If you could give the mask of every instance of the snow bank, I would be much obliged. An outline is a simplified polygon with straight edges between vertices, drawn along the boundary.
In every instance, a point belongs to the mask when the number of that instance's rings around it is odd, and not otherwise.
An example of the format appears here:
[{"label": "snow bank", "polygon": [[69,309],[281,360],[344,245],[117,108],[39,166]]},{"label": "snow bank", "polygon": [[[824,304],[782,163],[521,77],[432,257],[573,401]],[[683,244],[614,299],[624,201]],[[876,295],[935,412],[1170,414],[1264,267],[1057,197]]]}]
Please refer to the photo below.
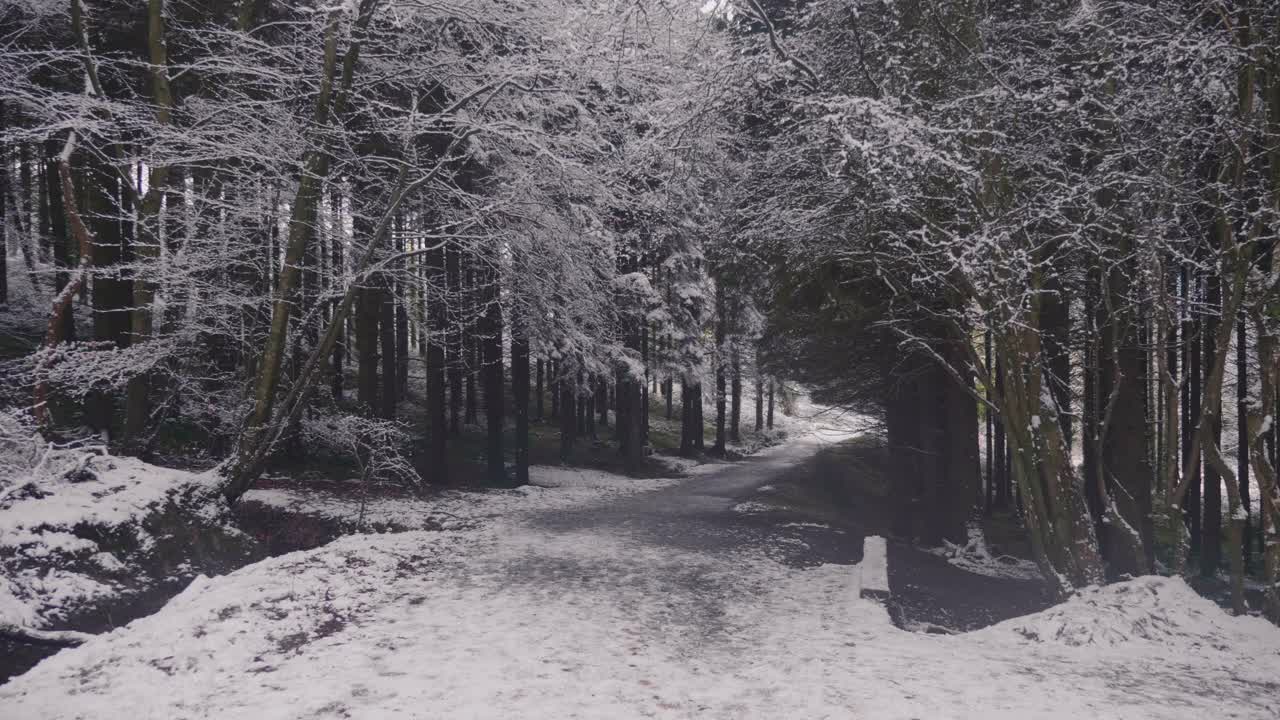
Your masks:
[{"label": "snow bank", "polygon": [[1198,594],[1180,578],[1145,576],[1133,580],[1082,590],[1062,604],[1030,616],[1012,619],[979,631],[974,634],[1029,642],[1077,647],[1090,646],[1122,646],[1137,643],[1165,644],[1193,648],[1204,646],[1234,648],[1243,651],[1255,650],[1263,654],[1280,654],[1280,630],[1260,618],[1228,616],[1214,603]]},{"label": "snow bank", "polygon": [[206,476],[153,466],[136,459],[79,452],[67,472],[48,472],[61,461],[45,458],[25,476],[12,478],[0,501],[0,625],[40,628],[63,624],[88,607],[98,606],[122,596],[145,591],[150,585],[170,579],[167,566],[159,577],[147,577],[153,551],[167,540],[174,526],[155,520],[168,507],[181,503],[185,517],[174,520],[182,525],[220,524],[215,505],[205,499],[211,487]]}]

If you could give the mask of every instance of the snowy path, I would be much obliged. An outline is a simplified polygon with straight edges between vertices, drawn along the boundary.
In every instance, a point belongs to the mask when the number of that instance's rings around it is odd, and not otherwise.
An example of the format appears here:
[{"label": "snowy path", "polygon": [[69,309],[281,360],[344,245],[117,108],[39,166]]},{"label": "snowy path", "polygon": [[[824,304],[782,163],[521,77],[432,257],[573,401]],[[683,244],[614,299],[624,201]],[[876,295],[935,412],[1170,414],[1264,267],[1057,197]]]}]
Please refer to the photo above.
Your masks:
[{"label": "snowy path", "polygon": [[354,536],[313,551],[275,558],[214,580],[199,580],[159,613],[51,659],[0,690],[3,718],[249,718],[919,718],[1275,718],[1280,712],[1280,631],[1257,619],[1230,619],[1176,582],[1139,579],[1042,614],[960,637],[921,635],[896,630],[878,605],[858,598],[857,567],[836,563],[811,567],[813,552],[792,526],[742,511],[741,500],[821,447],[811,437],[654,492],[606,500],[600,497],[514,514],[471,530]]}]

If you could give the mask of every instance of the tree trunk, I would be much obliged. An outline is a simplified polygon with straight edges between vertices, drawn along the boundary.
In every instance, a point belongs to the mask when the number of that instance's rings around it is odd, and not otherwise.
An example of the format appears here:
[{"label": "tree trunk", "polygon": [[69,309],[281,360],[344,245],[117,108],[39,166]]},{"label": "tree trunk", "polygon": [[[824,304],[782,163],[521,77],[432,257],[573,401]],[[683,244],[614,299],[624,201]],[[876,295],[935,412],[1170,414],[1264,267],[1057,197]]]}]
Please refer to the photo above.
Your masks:
[{"label": "tree trunk", "polygon": [[[1198,456],[1193,455],[1192,448],[1196,441],[1196,427],[1202,414],[1202,363],[1202,344],[1203,328],[1200,314],[1193,312],[1187,304],[1191,326],[1184,336],[1190,339],[1187,348],[1189,362],[1188,369],[1188,401],[1186,417],[1186,424],[1188,431],[1188,453],[1187,466],[1184,470],[1184,480],[1186,487],[1181,503],[1189,530],[1189,551],[1192,556],[1198,556],[1201,549],[1201,464]],[[1192,289],[1200,285],[1199,273],[1188,278],[1191,282],[1186,291],[1190,300],[1198,300],[1199,293]]]},{"label": "tree trunk", "polygon": [[576,419],[573,411],[575,400],[575,391],[572,380],[563,369],[563,362],[561,362],[555,380],[559,393],[560,447],[560,457],[562,462],[568,464],[572,459],[575,439]]},{"label": "tree trunk", "polygon": [[686,380],[682,378],[681,387],[681,434],[680,451],[682,456],[691,457],[696,454],[696,445],[694,437],[693,385]]},{"label": "tree trunk", "polygon": [[[365,280],[358,291],[358,306],[356,323],[357,371],[357,401],[364,413],[371,417],[381,408],[378,398],[378,327],[380,316],[380,293],[376,286],[377,278]],[[367,221],[357,216],[355,223],[357,235],[362,235],[368,230]]]},{"label": "tree trunk", "polygon": [[[264,346],[254,391],[253,408],[245,422],[240,442],[247,454],[258,455],[258,436],[271,417],[285,351],[289,324],[302,261],[310,229],[307,221],[312,215],[323,179],[328,175],[330,154],[324,150],[324,139],[315,139],[319,147],[308,151],[304,157],[300,182],[293,201],[284,260],[273,296],[270,330]],[[320,87],[313,107],[312,124],[318,131],[328,126],[331,117],[341,117],[345,112],[345,105],[354,77],[354,71],[360,49],[359,40],[353,40],[343,60],[343,71],[336,94],[334,88],[341,21],[345,10],[338,8],[330,11],[326,24]],[[372,17],[377,2],[372,2],[355,20],[356,38],[364,31]],[[243,478],[236,478],[231,484],[231,494],[238,497]],[[235,475],[244,472],[237,468]]]},{"label": "tree trunk", "polygon": [[377,305],[381,363],[381,381],[379,398],[381,402],[380,416],[385,419],[395,419],[398,399],[397,384],[398,374],[396,364],[397,356],[395,330],[395,300],[391,292],[392,280],[385,274],[381,274],[377,281],[378,285],[378,301]]},{"label": "tree trunk", "polygon": [[[518,308],[513,305],[511,313],[511,381],[514,405],[513,412],[515,424],[514,450],[515,470],[514,484],[518,486],[529,485],[529,382],[530,348],[522,316]],[[538,364],[538,384],[541,391],[541,360]]]},{"label": "tree trunk", "polygon": [[[947,376],[939,369],[945,418],[941,441],[942,449],[942,469],[945,476],[939,515],[942,521],[940,525],[942,538],[962,546],[968,542],[968,523],[978,518],[982,504],[982,487],[978,449],[978,419],[974,398],[975,391],[972,374],[967,369],[960,373],[963,384]],[[952,368],[967,368],[968,364],[962,350],[950,344],[946,349],[948,360]]]},{"label": "tree trunk", "polygon": [[[170,88],[163,0],[148,0],[148,41],[152,96],[156,111],[157,124],[164,126],[169,124],[175,101]],[[149,189],[137,208],[137,234],[134,252],[139,261],[154,261],[160,256],[159,235],[154,226],[161,207],[164,190],[168,183],[169,168],[165,166],[152,166],[149,179]],[[125,433],[127,441],[137,449],[150,414],[150,374],[144,373],[132,377],[127,386]],[[144,342],[152,336],[154,321],[155,286],[144,269],[132,283],[131,342]]]},{"label": "tree trunk", "polygon": [[[993,388],[984,383],[984,397],[989,404],[982,409],[985,423],[985,449],[986,483],[984,494],[984,514],[990,515],[995,499],[995,488],[994,425],[994,413],[991,407],[995,401]],[[988,329],[984,334],[984,345],[985,367],[992,368],[992,344],[991,333]]]},{"label": "tree trunk", "polygon": [[[344,358],[348,346],[346,340],[346,321],[338,316],[337,307],[339,302],[335,299],[330,310],[332,321],[340,324],[338,335],[340,339],[334,346],[330,359],[331,381],[331,391],[334,401],[341,402],[343,398],[344,382]],[[331,251],[331,267],[334,283],[338,282],[337,278],[342,277],[343,259],[343,248],[341,231],[337,229],[334,233]],[[344,226],[345,220],[342,212],[341,196],[335,191],[333,197],[333,224],[336,229]]]},{"label": "tree trunk", "polygon": [[725,346],[726,322],[724,310],[723,283],[717,282],[716,286],[715,371],[716,412],[715,439],[712,453],[722,458],[726,453],[727,431],[726,424],[727,416],[726,409],[726,373],[725,362],[726,350]]},{"label": "tree trunk", "polygon": [[693,384],[692,392],[693,398],[693,419],[694,445],[697,450],[701,451],[705,449],[705,429],[704,414],[703,391],[701,381]]},{"label": "tree trunk", "polygon": [[1249,483],[1249,449],[1250,445],[1248,417],[1248,343],[1246,315],[1242,312],[1238,316],[1236,328],[1237,420],[1237,473],[1239,481],[1241,504],[1245,516],[1242,522],[1242,553],[1245,572],[1250,572],[1252,564],[1252,512]]},{"label": "tree trunk", "polygon": [[445,248],[433,248],[424,257],[426,281],[424,290],[429,293],[427,301],[427,352],[425,360],[428,440],[427,465],[435,474],[434,480],[442,484],[449,482],[449,467],[447,445],[450,428],[446,398],[446,347],[450,341],[451,325],[446,301]]},{"label": "tree trunk", "polygon": [[447,336],[447,349],[449,406],[449,428],[454,435],[460,434],[463,408],[464,340],[463,320],[465,311],[464,306],[465,293],[462,286],[461,249],[457,241],[451,240],[446,244],[445,255],[444,278],[447,292],[444,298],[447,311],[447,328],[443,329]]},{"label": "tree trunk", "polygon": [[[8,146],[0,143],[0,307],[8,304],[8,270],[7,266],[8,248],[8,208],[7,199],[10,191],[9,184],[10,163]],[[7,133],[8,127],[5,101],[0,100],[0,133]]]},{"label": "tree trunk", "polygon": [[484,274],[485,278],[483,293],[483,333],[479,339],[484,387],[487,433],[487,447],[486,452],[489,484],[495,486],[505,486],[510,483],[506,476],[503,444],[504,416],[503,320],[497,272],[489,268]]},{"label": "tree trunk", "polygon": [[544,361],[540,356],[536,361],[536,388],[534,393],[536,400],[536,411],[535,420],[542,421],[544,417]]},{"label": "tree trunk", "polygon": [[999,359],[1005,368],[1003,392],[998,395],[1013,459],[1014,477],[1025,507],[1023,514],[1036,560],[1046,579],[1057,583],[1060,594],[1076,587],[1100,583],[1104,578],[1102,558],[1099,552],[1093,523],[1082,492],[1083,482],[1072,467],[1057,409],[1044,401],[1042,361],[1037,319],[1038,308],[1031,309],[1004,323],[998,332],[993,333]]},{"label": "tree trunk", "polygon": [[[1206,462],[1203,472],[1201,543],[1199,570],[1202,576],[1209,578],[1215,577],[1220,566],[1222,541],[1222,479],[1213,462]],[[1217,352],[1216,337],[1221,318],[1221,292],[1219,275],[1211,271],[1205,279],[1205,300],[1206,312],[1203,319],[1203,334],[1202,344],[1204,355],[1203,367],[1212,367]],[[1214,403],[1206,411],[1213,418],[1206,430],[1212,443],[1218,447],[1221,443],[1222,421],[1222,403],[1220,395],[1211,399],[1207,392],[1203,403]]]},{"label": "tree trunk", "polygon": [[1066,294],[1056,273],[1051,273],[1046,282],[1046,291],[1043,297],[1043,323],[1045,366],[1050,391],[1060,410],[1062,430],[1069,446],[1072,442],[1071,399],[1070,312],[1070,299]]},{"label": "tree trunk", "polygon": [[559,410],[561,397],[560,392],[560,383],[557,370],[558,364],[555,360],[548,360],[548,384],[550,391],[550,412],[549,417],[554,420],[559,419]]},{"label": "tree trunk", "polygon": [[741,366],[736,347],[732,353],[731,378],[731,405],[729,438],[731,442],[737,444],[741,443],[741,433],[740,429],[741,421],[742,389]]},{"label": "tree trunk", "polygon": [[602,374],[597,385],[596,400],[596,409],[598,412],[600,425],[605,428],[609,428],[608,409],[609,411],[608,396],[608,388],[609,386],[607,376]]},{"label": "tree trunk", "polygon": [[767,429],[772,430],[774,423],[775,387],[774,379],[771,377],[768,382],[767,401],[767,406],[766,425]]},{"label": "tree trunk", "polygon": [[[54,260],[57,270],[55,274],[55,290],[60,294],[70,281],[72,271],[80,262],[69,228],[68,215],[59,183],[58,156],[61,146],[56,138],[49,138],[44,145],[44,182],[41,188],[41,195],[46,198],[47,208],[48,230],[52,237]],[[57,334],[66,342],[74,341],[76,336],[73,312],[60,313]]]},{"label": "tree trunk", "polygon": [[[132,299],[130,283],[121,277],[121,264],[125,259],[119,220],[120,209],[117,176],[113,169],[103,161],[94,158],[86,171],[83,191],[86,195],[89,222],[93,228],[92,262],[95,269],[93,277],[92,296],[94,339],[121,348],[128,346]],[[114,414],[115,400],[110,391],[96,388],[89,396],[86,418],[90,427],[100,432],[110,432]]]},{"label": "tree trunk", "polygon": [[401,282],[396,284],[399,289],[392,301],[394,306],[395,340],[395,356],[396,380],[395,385],[397,397],[404,397],[408,391],[408,373],[410,338],[408,313],[406,303],[410,295],[405,284]]},{"label": "tree trunk", "polygon": [[[1280,356],[1276,332],[1271,315],[1263,309],[1255,307],[1250,312],[1256,331],[1255,345],[1259,368],[1259,396],[1249,412],[1249,432],[1256,439],[1250,446],[1251,463],[1258,490],[1258,516],[1262,534],[1263,576],[1266,589],[1264,600],[1264,613],[1272,623],[1280,625],[1280,489],[1277,482],[1276,467],[1264,444],[1256,441],[1261,433],[1274,429],[1275,419],[1274,411],[1277,401],[1277,376],[1280,371]],[[1277,262],[1273,257],[1272,273]]]},{"label": "tree trunk", "polygon": [[38,357],[33,373],[34,381],[32,411],[36,423],[43,428],[48,425],[48,406],[49,400],[48,383],[46,375],[49,351],[69,339],[61,333],[69,327],[64,317],[71,313],[75,293],[85,285],[90,274],[94,240],[91,233],[79,214],[70,160],[75,142],[75,133],[71,132],[62,151],[56,155],[61,198],[68,228],[77,242],[79,259],[75,269],[69,276],[67,283],[53,300],[42,347],[46,354]]},{"label": "tree trunk", "polygon": [[[1098,471],[1102,474],[1099,492],[1103,503],[1099,542],[1113,574],[1136,576],[1149,573],[1154,559],[1154,530],[1151,519],[1152,473],[1147,454],[1145,402],[1147,351],[1140,337],[1137,308],[1130,306],[1131,279],[1137,272],[1131,259],[1112,266],[1106,284],[1107,301],[1106,326],[1099,326],[1102,337],[1098,365],[1100,391],[1098,395],[1103,427]],[[1127,254],[1129,245],[1127,239],[1118,239],[1119,252]]]}]

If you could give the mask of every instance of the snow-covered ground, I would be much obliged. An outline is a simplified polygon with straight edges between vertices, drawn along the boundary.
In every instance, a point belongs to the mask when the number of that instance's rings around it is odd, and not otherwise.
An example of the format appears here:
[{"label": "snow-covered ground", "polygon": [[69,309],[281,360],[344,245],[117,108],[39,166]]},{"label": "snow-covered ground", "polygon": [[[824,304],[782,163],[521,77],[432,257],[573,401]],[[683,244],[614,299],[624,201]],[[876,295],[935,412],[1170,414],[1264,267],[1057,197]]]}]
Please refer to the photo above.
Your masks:
[{"label": "snow-covered ground", "polygon": [[[138,561],[146,560],[164,529],[146,526],[147,518],[170,502],[208,489],[207,478],[179,470],[157,467],[132,458],[106,456],[89,450],[62,450],[35,443],[32,464],[19,478],[8,478],[0,487],[0,627],[40,630],[58,626],[81,609],[143,591],[165,578],[146,578]],[[187,513],[211,512],[187,517],[231,535],[238,531],[222,524],[212,505],[194,502],[184,506]]]},{"label": "snow-covered ground", "polygon": [[314,488],[271,488],[250,490],[243,501],[279,508],[295,514],[315,516],[339,522],[346,526],[396,530],[457,529],[468,528],[483,520],[516,512],[557,508],[581,502],[596,502],[677,484],[678,479],[636,479],[592,469],[532,465],[530,469],[530,485],[513,489],[447,490],[424,498],[373,496],[364,501],[350,492],[337,494]]},{"label": "snow-covered ground", "polygon": [[880,605],[860,599],[859,567],[833,565],[796,570],[751,547],[706,552],[655,542],[619,526],[549,525],[538,518],[612,501],[646,481],[615,481],[586,472],[580,481],[529,491],[538,506],[532,509],[498,494],[475,495],[470,516],[490,519],[452,530],[351,536],[320,548],[267,560],[219,578],[199,580],[158,613],[55,656],[0,689],[4,718],[253,718],[723,718],[1274,718],[1280,715],[1280,630],[1256,618],[1231,618],[1177,580],[1146,578],[1091,591],[1050,610],[961,636],[932,636],[895,629]]}]

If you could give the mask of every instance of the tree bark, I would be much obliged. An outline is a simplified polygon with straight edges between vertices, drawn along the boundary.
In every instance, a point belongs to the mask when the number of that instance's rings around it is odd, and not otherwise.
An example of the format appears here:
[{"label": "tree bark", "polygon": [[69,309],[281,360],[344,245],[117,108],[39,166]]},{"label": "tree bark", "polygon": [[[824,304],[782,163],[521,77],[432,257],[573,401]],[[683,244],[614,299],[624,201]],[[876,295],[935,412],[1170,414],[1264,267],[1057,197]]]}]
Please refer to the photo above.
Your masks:
[{"label": "tree bark", "polygon": [[447,291],[445,297],[447,325],[447,348],[449,407],[449,431],[456,435],[460,434],[463,408],[464,341],[463,319],[465,311],[464,306],[465,295],[462,286],[461,249],[457,241],[449,240],[445,250],[444,278]]},{"label": "tree bark", "polygon": [[729,440],[736,444],[741,442],[741,429],[742,383],[740,359],[736,347],[732,352],[731,377],[731,403]]},{"label": "tree bark", "polygon": [[503,444],[504,416],[503,320],[497,272],[491,268],[487,268],[484,274],[483,303],[483,332],[479,338],[483,377],[487,432],[487,447],[486,452],[489,483],[494,486],[505,486],[510,483],[506,476]]},{"label": "tree bark", "polygon": [[[1201,576],[1211,578],[1217,575],[1221,560],[1222,534],[1222,479],[1213,462],[1206,462],[1203,473],[1202,516],[1199,567]],[[1203,367],[1211,367],[1217,354],[1216,337],[1221,318],[1221,289],[1217,272],[1210,272],[1205,279],[1205,297],[1206,313],[1203,320],[1203,338],[1202,343],[1204,355]],[[1212,443],[1220,447],[1222,427],[1222,396],[1210,397],[1207,393],[1203,403],[1213,403],[1213,407],[1205,409],[1213,417],[1206,430]],[[1231,325],[1229,319],[1225,323]]]},{"label": "tree bark", "polygon": [[575,401],[575,390],[572,379],[564,370],[564,364],[562,360],[558,365],[555,383],[558,388],[559,394],[560,446],[560,457],[562,462],[567,464],[572,460],[575,441],[576,419],[573,409]]},{"label": "tree bark", "polygon": [[428,296],[428,327],[426,369],[427,381],[428,445],[427,462],[436,474],[436,480],[443,484],[449,481],[449,466],[447,448],[448,437],[453,427],[448,416],[449,405],[446,398],[446,349],[451,340],[452,330],[446,297],[449,297],[446,279],[446,251],[442,246],[428,252],[425,257],[426,291],[436,291],[436,297]]},{"label": "tree bark", "polygon": [[544,361],[540,356],[536,361],[536,388],[534,393],[536,400],[536,411],[535,420],[542,421],[544,417]]},{"label": "tree bark", "polygon": [[[945,417],[942,439],[942,469],[945,475],[940,511],[942,538],[962,546],[968,542],[968,524],[977,519],[982,507],[982,487],[978,449],[978,419],[974,398],[976,392],[972,373],[964,370],[959,381],[946,376],[939,368]],[[954,368],[966,368],[968,364],[959,348],[949,345],[946,350],[949,364]],[[968,341],[960,338],[957,342]]]},{"label": "tree bark", "polygon": [[[529,382],[530,348],[521,312],[513,305],[511,313],[511,360],[512,388],[514,405],[513,412],[515,424],[514,450],[515,468],[515,485],[520,486],[529,484]],[[541,364],[539,360],[539,387],[541,386]]]},{"label": "tree bark", "polygon": [[[364,281],[358,291],[358,307],[356,323],[357,371],[357,400],[363,412],[371,417],[381,408],[378,398],[378,327],[380,316],[380,294],[374,278]],[[355,223],[357,236],[368,230],[368,221],[357,216]]]},{"label": "tree bark", "polygon": [[[1112,264],[1107,279],[1105,325],[1100,324],[1101,344],[1098,366],[1100,390],[1098,408],[1102,416],[1099,493],[1102,501],[1099,543],[1113,574],[1138,576],[1150,572],[1154,558],[1154,528],[1151,521],[1152,472],[1147,456],[1145,403],[1147,352],[1140,338],[1137,308],[1131,306],[1132,279],[1136,274],[1132,259]],[[1121,254],[1128,253],[1129,245],[1126,237],[1116,241]]]},{"label": "tree bark", "polygon": [[1237,474],[1239,481],[1241,504],[1245,516],[1242,522],[1242,553],[1245,572],[1250,572],[1252,564],[1252,512],[1249,483],[1250,443],[1248,417],[1248,351],[1247,318],[1243,312],[1238,315],[1236,328],[1237,422]]},{"label": "tree bark", "polygon": [[[95,159],[90,161],[86,170],[83,191],[87,199],[87,211],[93,230],[92,260],[94,268],[92,292],[94,339],[121,349],[129,344],[130,307],[132,303],[130,283],[120,275],[125,257],[119,222],[120,209],[117,176],[107,162]],[[116,399],[109,390],[96,389],[89,395],[86,417],[89,426],[100,432],[111,432]]]},{"label": "tree bark", "polygon": [[391,291],[392,281],[387,274],[381,273],[377,280],[377,307],[381,366],[380,401],[380,416],[385,419],[395,419],[399,395],[397,391],[397,355],[395,331],[396,327],[395,314],[395,299]]}]

